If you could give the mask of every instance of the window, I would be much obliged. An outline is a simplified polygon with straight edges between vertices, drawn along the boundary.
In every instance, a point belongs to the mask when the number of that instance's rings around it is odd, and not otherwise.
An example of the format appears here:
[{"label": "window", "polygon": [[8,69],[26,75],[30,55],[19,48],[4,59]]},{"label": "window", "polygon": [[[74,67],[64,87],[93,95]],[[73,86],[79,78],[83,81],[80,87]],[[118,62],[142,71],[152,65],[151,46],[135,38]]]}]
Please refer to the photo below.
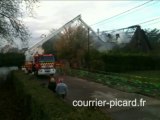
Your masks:
[{"label": "window", "polygon": [[39,61],[42,62],[54,62],[55,60],[54,56],[40,56]]}]

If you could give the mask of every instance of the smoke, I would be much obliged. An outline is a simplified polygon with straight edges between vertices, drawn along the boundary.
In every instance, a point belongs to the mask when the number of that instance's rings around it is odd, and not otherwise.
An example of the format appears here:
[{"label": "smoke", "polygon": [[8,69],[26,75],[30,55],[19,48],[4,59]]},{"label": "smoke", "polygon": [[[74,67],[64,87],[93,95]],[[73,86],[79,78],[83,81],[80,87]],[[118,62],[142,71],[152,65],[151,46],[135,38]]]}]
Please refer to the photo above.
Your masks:
[{"label": "smoke", "polygon": [[113,31],[109,33],[107,33],[103,32],[100,36],[103,41],[108,43],[112,42],[120,44],[123,43],[129,43],[131,39],[131,37],[133,34],[130,35],[126,32],[120,31],[116,32],[118,31]]},{"label": "smoke", "polygon": [[119,34],[119,39],[118,37],[117,41],[120,45],[122,43],[126,43],[130,42],[131,38],[130,39],[129,35],[126,34],[128,33],[122,32],[120,33]]},{"label": "smoke", "polygon": [[7,75],[13,70],[18,70],[18,67],[1,67],[0,70],[0,82],[2,82],[2,81],[7,79]]}]

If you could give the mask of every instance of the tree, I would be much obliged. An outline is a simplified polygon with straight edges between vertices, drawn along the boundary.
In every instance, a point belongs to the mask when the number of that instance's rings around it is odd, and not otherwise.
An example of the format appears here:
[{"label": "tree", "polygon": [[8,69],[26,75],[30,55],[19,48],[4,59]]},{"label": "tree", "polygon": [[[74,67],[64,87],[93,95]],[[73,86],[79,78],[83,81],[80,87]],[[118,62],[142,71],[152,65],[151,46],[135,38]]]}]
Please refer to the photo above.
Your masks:
[{"label": "tree", "polygon": [[[84,26],[78,25],[80,26],[73,26],[66,28],[60,33],[53,38],[48,41],[42,45],[42,46],[45,51],[45,53],[52,53],[56,54],[58,59],[63,60],[63,59],[68,61],[72,67],[81,68],[88,68],[91,70],[104,70],[104,63],[102,59],[102,57],[104,53],[102,53],[95,49],[95,48],[93,45],[94,41],[92,37],[93,36],[91,32],[88,40],[88,29],[83,27]],[[89,45],[88,43],[89,41]],[[89,50],[88,48],[89,46]]]},{"label": "tree", "polygon": [[156,29],[146,29],[145,32],[147,35],[152,48],[151,54],[160,55],[160,30],[159,30],[155,28]]},{"label": "tree", "polygon": [[[84,28],[80,25],[76,27],[72,27],[66,28],[65,29],[61,34],[59,39],[57,39],[54,43],[54,47],[57,52],[57,54],[58,58],[65,59],[67,59],[70,63],[74,63],[78,66],[82,66],[82,64],[85,65],[86,57],[85,57],[88,51],[88,32],[86,28]],[[90,38],[89,44],[91,44],[92,40]]]},{"label": "tree", "polygon": [[45,53],[48,54],[56,54],[54,49],[53,46],[53,39],[52,39],[50,40],[49,40],[42,45],[42,49],[43,48]]},{"label": "tree", "polygon": [[150,44],[151,42],[152,47],[156,47],[158,43],[159,45],[160,43],[160,30],[159,30],[155,28],[155,29],[150,30],[150,29],[145,30],[146,33],[149,39]]},{"label": "tree", "polygon": [[20,38],[24,43],[27,40],[29,36],[27,28],[24,25],[22,21],[23,20],[17,19],[23,16],[23,12],[24,12],[22,9],[22,5],[24,5],[25,3],[26,9],[27,11],[31,12],[33,7],[33,3],[34,3],[38,0],[0,0],[0,37],[6,38],[6,40],[8,40],[12,41],[14,37],[17,38],[17,37]]}]

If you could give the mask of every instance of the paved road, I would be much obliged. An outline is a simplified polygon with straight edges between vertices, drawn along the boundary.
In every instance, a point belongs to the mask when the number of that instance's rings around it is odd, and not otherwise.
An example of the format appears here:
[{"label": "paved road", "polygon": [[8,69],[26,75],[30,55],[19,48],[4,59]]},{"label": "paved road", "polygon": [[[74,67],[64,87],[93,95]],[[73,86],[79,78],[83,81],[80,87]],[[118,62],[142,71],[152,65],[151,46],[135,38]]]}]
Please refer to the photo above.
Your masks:
[{"label": "paved road", "polygon": [[69,88],[69,92],[67,98],[68,99],[70,104],[72,104],[72,101],[75,100],[85,100],[94,99],[96,98],[100,100],[105,100],[109,101],[110,100],[114,100],[117,98],[122,100],[126,99],[128,100],[132,100],[136,99],[139,100],[142,98],[147,101],[144,107],[114,107],[110,109],[109,106],[102,108],[105,112],[110,113],[110,114],[113,119],[114,120],[160,120],[160,100],[159,100],[142,95],[133,93],[128,93],[124,92],[111,88],[108,87],[101,84],[85,80],[77,78],[66,76],[65,79],[65,84],[66,82]]},{"label": "paved road", "polygon": [[[69,91],[68,95],[67,96],[67,102],[72,105],[72,102],[75,100],[92,100],[97,98],[99,100],[106,100],[108,101],[117,99],[122,100],[132,100],[137,99],[137,101],[143,98],[143,100],[146,100],[146,103],[144,107],[115,107],[109,108],[109,106],[104,107],[102,108],[101,106],[101,110],[102,110],[108,114],[114,119],[112,120],[160,120],[160,100],[142,95],[133,93],[128,93],[118,90],[108,87],[98,83],[93,82],[78,78],[67,76],[64,77],[64,82],[68,85]],[[42,84],[47,86],[47,77],[45,77],[41,79]]]}]

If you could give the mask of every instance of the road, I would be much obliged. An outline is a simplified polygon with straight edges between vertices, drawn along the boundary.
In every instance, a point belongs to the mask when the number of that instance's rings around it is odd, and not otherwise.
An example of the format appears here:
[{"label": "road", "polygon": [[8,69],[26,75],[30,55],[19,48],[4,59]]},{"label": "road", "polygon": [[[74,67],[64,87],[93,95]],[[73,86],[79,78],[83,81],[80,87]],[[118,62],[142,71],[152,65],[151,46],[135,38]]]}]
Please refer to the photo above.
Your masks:
[{"label": "road", "polygon": [[144,107],[115,107],[109,108],[109,106],[108,106],[101,108],[99,108],[108,114],[114,119],[112,120],[160,120],[160,100],[142,95],[133,93],[128,93],[111,88],[98,83],[93,82],[78,78],[67,76],[65,76],[64,78],[64,82],[68,85],[69,92],[68,93],[67,99],[66,97],[68,103],[72,105],[72,102],[75,100],[89,100],[97,98],[99,100],[106,100],[108,101],[117,99],[122,100],[133,100],[135,99],[140,100],[142,97],[144,101],[145,99],[146,101],[146,103]]},{"label": "road", "polygon": [[115,100],[115,98],[122,100],[126,99],[130,100],[132,99],[136,99],[138,100],[142,98],[145,100],[146,100],[146,105],[143,107],[117,107],[109,108],[109,106],[105,107],[107,108],[102,108],[108,113],[110,113],[111,117],[115,120],[160,120],[160,100],[159,100],[142,95],[133,93],[128,93],[124,92],[111,88],[108,87],[101,84],[85,80],[77,78],[66,76],[65,79],[66,84],[68,85],[69,91],[67,98],[70,102],[72,105],[72,101],[75,100],[87,100],[91,99],[96,98],[100,100]]}]

